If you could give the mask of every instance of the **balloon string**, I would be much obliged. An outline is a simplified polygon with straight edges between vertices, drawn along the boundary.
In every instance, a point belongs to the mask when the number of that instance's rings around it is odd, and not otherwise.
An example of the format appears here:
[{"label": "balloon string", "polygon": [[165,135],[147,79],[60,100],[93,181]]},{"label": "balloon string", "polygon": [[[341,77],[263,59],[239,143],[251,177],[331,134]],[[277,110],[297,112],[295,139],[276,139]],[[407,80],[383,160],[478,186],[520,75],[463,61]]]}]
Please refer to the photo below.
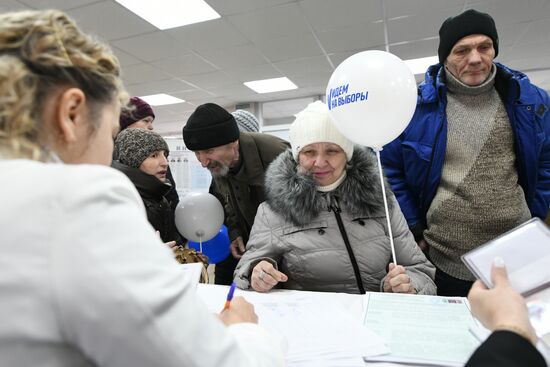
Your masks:
[{"label": "balloon string", "polygon": [[202,236],[199,236],[199,248],[201,254],[203,252],[202,247]]},{"label": "balloon string", "polygon": [[397,264],[394,244],[391,224],[388,206],[384,180],[383,177],[380,155],[381,148],[374,148],[377,157],[378,163],[379,175],[382,188],[386,217],[392,254],[393,262],[397,267]]}]

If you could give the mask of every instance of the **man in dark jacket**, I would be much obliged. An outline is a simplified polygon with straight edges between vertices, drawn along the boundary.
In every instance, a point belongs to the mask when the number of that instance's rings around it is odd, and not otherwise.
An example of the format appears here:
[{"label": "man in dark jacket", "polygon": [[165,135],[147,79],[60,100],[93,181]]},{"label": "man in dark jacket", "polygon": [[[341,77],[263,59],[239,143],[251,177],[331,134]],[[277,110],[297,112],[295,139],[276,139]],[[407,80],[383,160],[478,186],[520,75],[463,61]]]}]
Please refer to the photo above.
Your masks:
[{"label": "man in dark jacket", "polygon": [[386,174],[415,238],[437,268],[435,280],[440,295],[466,296],[475,278],[460,260],[460,256],[534,216],[545,218],[550,202],[550,115],[548,111],[549,99],[546,92],[531,84],[527,76],[493,61],[499,50],[499,39],[494,21],[490,15],[473,10],[469,10],[448,19],[440,27],[439,64],[429,67],[423,83],[419,86],[417,108],[409,125],[397,139],[383,148],[382,159]]},{"label": "man in dark jacket", "polygon": [[259,204],[265,200],[264,191],[264,173],[270,163],[282,152],[289,148],[289,144],[285,141],[273,136],[265,134],[240,132],[234,117],[221,106],[211,103],[207,103],[198,107],[189,118],[183,129],[183,137],[186,147],[195,153],[202,166],[208,169],[213,177],[213,194],[221,200],[226,212],[226,218],[225,223],[228,228],[231,242],[231,255],[225,260],[217,264],[215,270],[215,283],[220,284],[231,284],[234,271],[239,259],[244,251]]}]

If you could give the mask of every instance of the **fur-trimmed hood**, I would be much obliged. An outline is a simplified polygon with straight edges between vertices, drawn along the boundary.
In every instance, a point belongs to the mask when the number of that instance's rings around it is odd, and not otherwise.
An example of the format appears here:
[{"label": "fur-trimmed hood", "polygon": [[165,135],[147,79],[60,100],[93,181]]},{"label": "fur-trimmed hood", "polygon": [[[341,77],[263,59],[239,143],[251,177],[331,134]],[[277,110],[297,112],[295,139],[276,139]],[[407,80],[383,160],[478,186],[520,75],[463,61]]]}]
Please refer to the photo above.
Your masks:
[{"label": "fur-trimmed hood", "polygon": [[[324,193],[317,191],[317,185],[312,175],[308,173],[297,173],[298,166],[290,150],[281,153],[271,164],[266,173],[266,201],[272,210],[295,225],[301,226],[309,223],[323,211],[328,210],[327,200],[328,196],[336,197],[342,210],[355,217],[367,217],[377,215],[384,215],[384,204],[378,170],[377,161],[373,151],[369,148],[362,147],[355,145],[352,159],[347,163],[345,180],[333,191],[329,193]],[[387,196],[393,195],[386,181],[385,182]]]}]

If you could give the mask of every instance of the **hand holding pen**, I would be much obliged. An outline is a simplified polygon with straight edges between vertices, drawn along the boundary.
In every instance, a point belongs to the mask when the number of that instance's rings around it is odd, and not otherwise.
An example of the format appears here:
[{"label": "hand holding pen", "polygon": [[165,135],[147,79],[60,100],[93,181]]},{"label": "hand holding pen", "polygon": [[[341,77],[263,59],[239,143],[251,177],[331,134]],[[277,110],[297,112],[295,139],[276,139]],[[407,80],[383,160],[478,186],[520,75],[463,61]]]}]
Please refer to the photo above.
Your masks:
[{"label": "hand holding pen", "polygon": [[233,298],[234,293],[236,285],[235,282],[233,282],[230,287],[226,300],[225,304],[222,310],[222,312],[228,309]]},{"label": "hand holding pen", "polygon": [[224,307],[219,316],[222,322],[227,326],[237,323],[258,323],[258,317],[254,311],[254,306],[248,302],[242,297],[238,296],[233,298],[235,287],[233,283],[229,291]]}]

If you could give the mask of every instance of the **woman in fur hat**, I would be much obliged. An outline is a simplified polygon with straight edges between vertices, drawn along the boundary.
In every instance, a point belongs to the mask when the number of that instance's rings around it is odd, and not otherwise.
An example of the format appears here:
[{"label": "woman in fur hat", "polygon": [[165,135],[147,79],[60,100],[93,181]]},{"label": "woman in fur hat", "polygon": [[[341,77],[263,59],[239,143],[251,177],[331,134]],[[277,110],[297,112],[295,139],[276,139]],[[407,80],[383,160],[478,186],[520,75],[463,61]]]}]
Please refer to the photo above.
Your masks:
[{"label": "woman in fur hat", "polygon": [[241,259],[235,272],[235,280],[240,288],[266,292],[278,285],[283,288],[300,290],[360,293],[371,291],[429,294],[436,294],[436,288],[433,281],[435,269],[416,244],[392,192],[387,189],[396,256],[398,265],[391,263],[392,256],[376,159],[369,148],[355,146],[336,129],[324,104],[318,101],[309,105],[306,109],[298,114],[290,129],[291,149],[281,154],[270,166],[266,174],[266,201],[259,207],[247,246],[247,250]]},{"label": "woman in fur hat", "polygon": [[167,158],[169,149],[164,139],[158,134],[150,130],[138,128],[126,129],[119,133],[115,141],[115,147],[118,152],[118,161],[113,161],[112,166],[125,174],[136,187],[145,205],[148,219],[151,224],[160,234],[161,239],[165,242],[175,241],[178,246],[185,242],[175,227],[174,214],[166,197],[172,187],[167,178],[168,163]]}]

